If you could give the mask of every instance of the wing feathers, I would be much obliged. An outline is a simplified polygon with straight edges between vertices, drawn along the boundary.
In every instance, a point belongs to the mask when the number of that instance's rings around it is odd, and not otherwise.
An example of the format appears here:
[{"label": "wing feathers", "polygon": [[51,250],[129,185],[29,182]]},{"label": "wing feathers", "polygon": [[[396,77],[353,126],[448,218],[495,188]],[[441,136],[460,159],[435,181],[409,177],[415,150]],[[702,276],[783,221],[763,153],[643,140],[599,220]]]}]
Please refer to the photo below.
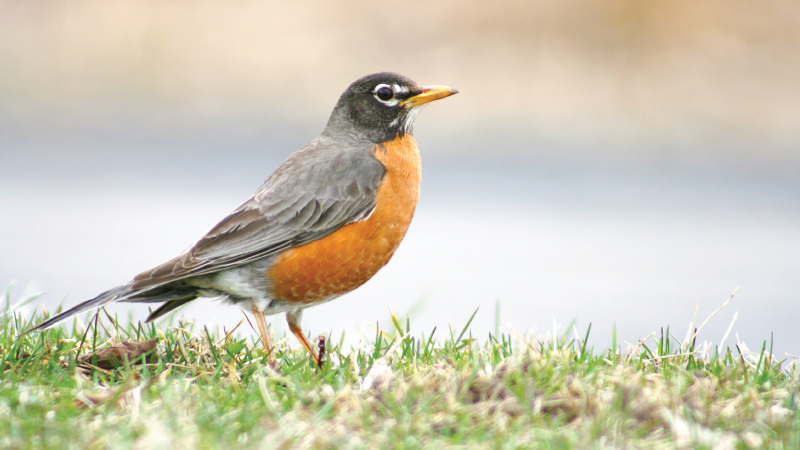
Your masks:
[{"label": "wing feathers", "polygon": [[339,150],[332,148],[321,148],[319,142],[312,143],[289,158],[259,189],[254,196],[214,227],[192,247],[177,258],[136,276],[131,286],[134,290],[148,288],[189,277],[207,274],[276,254],[286,249],[304,244],[328,235],[344,225],[358,221],[369,215],[375,205],[375,194],[385,173],[385,167],[367,151]]}]

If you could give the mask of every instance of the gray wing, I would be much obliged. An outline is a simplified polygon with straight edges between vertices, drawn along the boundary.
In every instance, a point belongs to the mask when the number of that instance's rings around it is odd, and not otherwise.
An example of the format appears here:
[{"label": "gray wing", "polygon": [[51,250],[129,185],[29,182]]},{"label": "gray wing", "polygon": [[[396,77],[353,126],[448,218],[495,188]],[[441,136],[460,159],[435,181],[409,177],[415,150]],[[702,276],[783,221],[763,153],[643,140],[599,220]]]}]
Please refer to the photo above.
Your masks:
[{"label": "gray wing", "polygon": [[250,262],[324,237],[345,225],[361,220],[370,214],[375,205],[375,195],[385,172],[383,165],[373,157],[369,148],[365,145],[363,150],[343,149],[328,145],[318,139],[294,154],[272,174],[250,199],[225,218],[183,254],[168,262],[136,276],[130,286],[133,290],[150,289],[173,281],[215,272]]}]

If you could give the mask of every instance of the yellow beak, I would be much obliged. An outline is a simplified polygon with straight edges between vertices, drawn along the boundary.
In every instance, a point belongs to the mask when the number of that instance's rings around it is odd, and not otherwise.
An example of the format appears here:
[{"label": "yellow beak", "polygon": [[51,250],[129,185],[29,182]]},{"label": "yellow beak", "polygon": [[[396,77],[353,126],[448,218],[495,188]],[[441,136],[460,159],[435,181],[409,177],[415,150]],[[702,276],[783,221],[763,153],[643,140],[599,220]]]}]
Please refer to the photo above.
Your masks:
[{"label": "yellow beak", "polygon": [[399,103],[401,106],[416,107],[432,101],[444,98],[450,96],[459,92],[459,91],[451,87],[434,85],[435,86],[423,86],[423,91],[419,94],[402,101]]}]

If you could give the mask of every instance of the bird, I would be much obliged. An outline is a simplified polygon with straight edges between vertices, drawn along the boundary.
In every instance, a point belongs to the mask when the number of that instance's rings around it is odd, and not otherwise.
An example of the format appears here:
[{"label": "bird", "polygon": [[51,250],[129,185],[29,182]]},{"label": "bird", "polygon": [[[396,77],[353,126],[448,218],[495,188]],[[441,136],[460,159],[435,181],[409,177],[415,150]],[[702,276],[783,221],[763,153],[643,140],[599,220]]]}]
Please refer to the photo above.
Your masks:
[{"label": "bird", "polygon": [[212,228],[189,248],[171,260],[138,274],[129,282],[101,293],[30,328],[25,333],[47,329],[72,316],[116,302],[161,303],[146,319],[148,323],[200,297],[216,297],[228,304],[236,305],[253,314],[269,363],[276,362],[264,316],[285,313],[289,328],[317,364],[321,363],[320,357],[302,331],[303,311],[309,307],[330,301],[361,286],[390,260],[406,234],[418,203],[421,177],[421,158],[413,133],[415,119],[422,105],[459,93],[456,89],[442,85],[421,86],[405,76],[389,71],[364,76],[352,83],[339,98],[324,129],[319,136],[289,156],[263,183],[250,198]]}]

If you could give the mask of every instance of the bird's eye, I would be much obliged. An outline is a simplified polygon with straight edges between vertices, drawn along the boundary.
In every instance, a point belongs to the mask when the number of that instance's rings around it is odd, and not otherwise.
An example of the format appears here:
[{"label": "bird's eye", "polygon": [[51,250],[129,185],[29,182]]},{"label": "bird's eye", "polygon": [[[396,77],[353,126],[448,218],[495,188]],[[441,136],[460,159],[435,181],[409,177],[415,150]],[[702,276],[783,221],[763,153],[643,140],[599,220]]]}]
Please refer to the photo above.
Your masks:
[{"label": "bird's eye", "polygon": [[395,94],[391,87],[384,85],[378,86],[374,92],[377,98],[383,102],[387,102],[393,98]]}]

